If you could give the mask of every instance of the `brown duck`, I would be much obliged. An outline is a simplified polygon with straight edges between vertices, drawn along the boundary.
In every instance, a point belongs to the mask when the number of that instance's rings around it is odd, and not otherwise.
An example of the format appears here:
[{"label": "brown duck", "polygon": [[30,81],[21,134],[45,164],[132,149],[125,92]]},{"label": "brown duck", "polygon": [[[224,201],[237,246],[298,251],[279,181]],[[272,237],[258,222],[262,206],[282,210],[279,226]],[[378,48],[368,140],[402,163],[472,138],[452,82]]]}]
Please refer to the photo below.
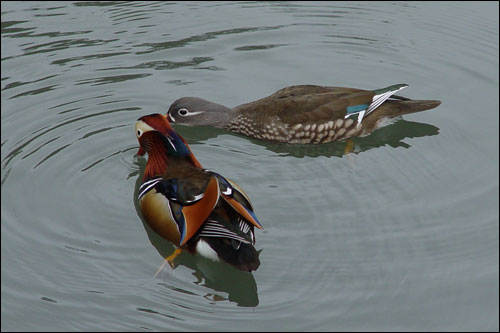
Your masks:
[{"label": "brown duck", "polygon": [[265,98],[231,108],[196,97],[184,97],[176,100],[170,107],[166,115],[170,121],[180,124],[197,126],[208,125],[259,139],[294,144],[316,144],[347,139],[352,137],[369,135],[372,131],[398,120],[402,115],[431,109],[439,106],[441,102],[436,100],[413,100],[395,94],[408,85],[398,84],[384,88],[373,90],[365,90],[353,88],[310,85],[301,85],[286,87]]}]

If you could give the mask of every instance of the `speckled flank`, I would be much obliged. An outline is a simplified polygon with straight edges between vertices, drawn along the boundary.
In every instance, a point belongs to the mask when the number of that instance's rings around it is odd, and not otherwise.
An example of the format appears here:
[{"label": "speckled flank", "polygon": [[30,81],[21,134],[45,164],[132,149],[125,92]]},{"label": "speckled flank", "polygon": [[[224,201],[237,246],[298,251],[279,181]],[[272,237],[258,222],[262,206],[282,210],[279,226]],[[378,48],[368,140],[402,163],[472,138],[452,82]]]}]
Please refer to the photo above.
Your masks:
[{"label": "speckled flank", "polygon": [[253,119],[244,115],[239,115],[230,122],[226,128],[228,130],[259,139],[298,144],[305,144],[312,143],[317,144],[346,139],[350,137],[358,135],[361,131],[361,126],[358,127],[356,122],[352,118],[332,120],[325,122],[312,122],[301,124],[295,124],[291,125],[283,122],[278,118],[270,119],[266,124],[259,124]]}]

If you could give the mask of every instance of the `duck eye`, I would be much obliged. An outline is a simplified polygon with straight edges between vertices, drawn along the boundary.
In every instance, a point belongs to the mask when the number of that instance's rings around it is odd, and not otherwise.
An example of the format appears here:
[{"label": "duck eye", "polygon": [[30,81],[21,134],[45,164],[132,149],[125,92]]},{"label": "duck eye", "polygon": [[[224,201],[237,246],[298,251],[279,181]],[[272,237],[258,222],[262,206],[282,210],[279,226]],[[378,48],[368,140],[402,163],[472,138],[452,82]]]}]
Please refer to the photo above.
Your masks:
[{"label": "duck eye", "polygon": [[182,116],[186,116],[188,114],[188,110],[184,108],[182,108],[178,110],[178,114]]}]

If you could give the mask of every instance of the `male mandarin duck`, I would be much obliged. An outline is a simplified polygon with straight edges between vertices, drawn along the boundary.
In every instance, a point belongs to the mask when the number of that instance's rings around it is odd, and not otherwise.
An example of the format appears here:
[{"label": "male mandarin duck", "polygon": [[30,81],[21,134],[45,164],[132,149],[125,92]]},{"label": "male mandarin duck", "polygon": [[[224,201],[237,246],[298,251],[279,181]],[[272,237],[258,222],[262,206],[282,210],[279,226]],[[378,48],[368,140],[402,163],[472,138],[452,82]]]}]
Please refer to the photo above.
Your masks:
[{"label": "male mandarin duck", "polygon": [[237,184],[217,173],[203,169],[200,163],[193,154],[185,140],[173,130],[165,116],[160,114],[151,114],[138,119],[135,125],[136,135],[140,145],[138,155],[148,154],[143,180],[138,192],[138,197],[143,217],[150,227],[161,236],[175,244],[179,248],[184,248],[192,253],[196,253],[214,260],[224,261],[243,271],[256,270],[260,264],[259,254],[254,247],[255,242],[254,227],[261,229],[262,226],[255,215],[249,197]]},{"label": "male mandarin duck", "polygon": [[286,87],[269,96],[256,101],[230,108],[197,97],[184,97],[177,100],[170,106],[167,116],[171,122],[187,125],[208,125],[249,136],[254,138],[293,144],[316,144],[347,139],[358,136],[365,136],[377,129],[393,122],[405,114],[427,110],[439,106],[441,102],[436,100],[412,100],[394,94],[408,85],[398,84],[377,90],[365,90],[353,88],[320,86],[314,85],[301,85]]}]

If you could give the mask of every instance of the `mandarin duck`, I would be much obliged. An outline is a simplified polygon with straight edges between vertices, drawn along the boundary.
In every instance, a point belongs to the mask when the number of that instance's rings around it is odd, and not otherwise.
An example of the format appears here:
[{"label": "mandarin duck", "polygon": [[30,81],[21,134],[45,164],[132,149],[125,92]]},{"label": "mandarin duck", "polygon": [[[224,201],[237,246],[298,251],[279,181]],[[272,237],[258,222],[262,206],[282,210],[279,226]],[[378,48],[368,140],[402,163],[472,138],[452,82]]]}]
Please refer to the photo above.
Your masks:
[{"label": "mandarin duck", "polygon": [[404,84],[398,84],[377,90],[365,90],[353,88],[310,85],[298,85],[284,88],[267,97],[231,108],[196,97],[183,97],[175,101],[169,108],[167,115],[170,121],[180,124],[197,126],[208,125],[251,137],[270,141],[294,144],[316,144],[347,139],[352,137],[369,135],[374,130],[392,123],[405,114],[427,110],[439,106],[441,102],[436,100],[414,100],[393,94],[408,86]]},{"label": "mandarin duck", "polygon": [[170,261],[183,249],[217,261],[224,261],[243,271],[256,270],[260,264],[259,254],[254,247],[255,242],[254,227],[263,229],[254,212],[249,197],[237,184],[217,173],[204,169],[196,158],[185,140],[173,130],[166,117],[159,113],[140,117],[135,124],[136,135],[140,145],[138,155],[149,154],[144,173],[143,181],[138,190],[138,199],[144,220],[155,232],[175,245],[177,249]]}]

